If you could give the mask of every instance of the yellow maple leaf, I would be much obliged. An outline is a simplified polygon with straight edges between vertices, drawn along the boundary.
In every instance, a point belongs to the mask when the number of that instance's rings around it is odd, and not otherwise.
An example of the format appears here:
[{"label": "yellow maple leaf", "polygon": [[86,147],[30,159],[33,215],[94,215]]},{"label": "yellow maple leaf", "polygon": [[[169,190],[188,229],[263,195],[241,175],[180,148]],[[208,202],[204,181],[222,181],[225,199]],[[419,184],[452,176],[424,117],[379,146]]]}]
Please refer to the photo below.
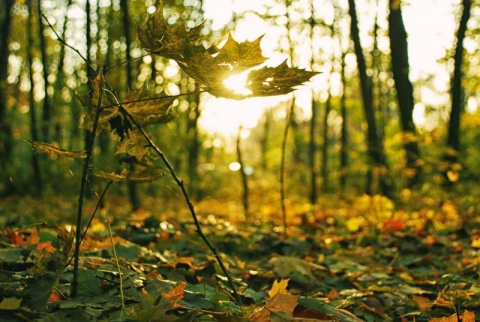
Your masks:
[{"label": "yellow maple leaf", "polygon": [[281,279],[279,283],[276,279],[274,282],[270,291],[268,291],[269,297],[272,298],[276,295],[279,294],[289,294],[287,288],[289,280],[290,279]]}]

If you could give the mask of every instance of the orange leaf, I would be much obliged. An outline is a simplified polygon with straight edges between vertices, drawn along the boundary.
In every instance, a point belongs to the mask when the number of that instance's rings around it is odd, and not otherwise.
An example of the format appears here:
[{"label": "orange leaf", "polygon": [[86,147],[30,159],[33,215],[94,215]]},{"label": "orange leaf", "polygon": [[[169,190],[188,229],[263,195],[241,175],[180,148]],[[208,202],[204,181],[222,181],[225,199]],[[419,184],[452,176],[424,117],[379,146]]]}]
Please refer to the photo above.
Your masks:
[{"label": "orange leaf", "polygon": [[431,301],[427,298],[426,297],[418,296],[414,295],[413,298],[417,303],[417,304],[420,309],[420,310],[424,310],[429,309],[432,305]]},{"label": "orange leaf", "polygon": [[26,243],[26,245],[31,245],[29,246],[36,245],[40,242],[40,238],[39,238],[37,229],[35,228],[33,228],[30,233],[30,235]]},{"label": "orange leaf", "polygon": [[163,293],[163,296],[174,309],[180,305],[176,304],[183,298],[184,290],[187,284],[184,282],[180,282],[176,287],[172,288],[169,292],[165,293]]},{"label": "orange leaf", "polygon": [[44,242],[38,243],[37,248],[38,251],[41,252],[44,250],[50,253],[54,253],[56,249],[52,246],[51,241],[46,241]]},{"label": "orange leaf", "polygon": [[16,246],[21,246],[25,244],[25,242],[23,236],[23,235],[16,231],[13,231],[8,233],[8,237],[11,243]]},{"label": "orange leaf", "polygon": [[174,262],[167,263],[166,266],[176,268],[178,264],[182,264],[186,265],[190,268],[193,266],[192,261],[196,258],[192,257],[180,257]]},{"label": "orange leaf", "polygon": [[49,302],[53,303],[63,301],[62,296],[59,292],[54,290],[54,291],[51,292],[49,298]]},{"label": "orange leaf", "polygon": [[431,322],[455,322],[459,321],[466,322],[475,322],[475,313],[465,310],[462,315],[461,313],[460,319],[456,314],[454,314],[448,317],[437,318],[433,318],[428,321]]},{"label": "orange leaf", "polygon": [[340,295],[336,289],[334,288],[332,288],[329,292],[327,296],[330,300],[338,298]]}]

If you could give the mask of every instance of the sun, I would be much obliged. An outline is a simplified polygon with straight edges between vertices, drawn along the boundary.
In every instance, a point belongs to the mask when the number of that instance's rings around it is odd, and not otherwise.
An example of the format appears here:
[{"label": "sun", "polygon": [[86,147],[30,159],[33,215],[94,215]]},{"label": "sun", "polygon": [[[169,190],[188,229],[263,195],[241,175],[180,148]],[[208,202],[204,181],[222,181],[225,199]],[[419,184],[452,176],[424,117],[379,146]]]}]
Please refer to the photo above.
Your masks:
[{"label": "sun", "polygon": [[231,90],[234,94],[242,95],[244,96],[248,96],[252,94],[251,90],[247,88],[247,85],[248,71],[244,72],[243,72],[236,74],[230,76],[223,81],[223,83],[227,89]]}]

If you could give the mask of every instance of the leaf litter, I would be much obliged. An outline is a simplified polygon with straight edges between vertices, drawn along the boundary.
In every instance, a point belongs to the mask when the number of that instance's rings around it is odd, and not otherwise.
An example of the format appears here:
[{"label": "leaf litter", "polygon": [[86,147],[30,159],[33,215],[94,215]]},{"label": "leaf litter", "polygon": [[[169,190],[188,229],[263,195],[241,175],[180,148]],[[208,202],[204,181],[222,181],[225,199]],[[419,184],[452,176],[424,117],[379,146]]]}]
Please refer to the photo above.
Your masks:
[{"label": "leaf litter", "polygon": [[[70,298],[72,233],[68,225],[52,228],[44,224],[20,228],[8,227],[0,231],[0,312],[7,321],[25,320],[54,321],[65,319],[73,321],[359,321],[452,321],[458,318],[472,322],[480,313],[480,289],[478,278],[480,224],[473,218],[448,223],[441,222],[452,219],[453,209],[433,210],[424,221],[414,213],[393,211],[390,217],[366,210],[361,200],[356,210],[354,203],[349,215],[335,216],[335,211],[312,212],[299,218],[300,224],[290,228],[295,232],[287,241],[275,230],[273,221],[253,222],[224,217],[202,216],[202,223],[206,233],[219,250],[234,279],[243,302],[236,304],[226,278],[205,245],[199,240],[192,223],[156,216],[146,211],[134,213],[127,219],[117,221],[113,226],[116,258],[103,221],[95,220],[82,245],[80,288],[78,298]],[[353,215],[368,217],[359,225],[349,223]],[[388,225],[393,217],[403,215],[403,225]],[[327,220],[332,214],[336,220]],[[123,281],[120,293],[120,277]]]}]

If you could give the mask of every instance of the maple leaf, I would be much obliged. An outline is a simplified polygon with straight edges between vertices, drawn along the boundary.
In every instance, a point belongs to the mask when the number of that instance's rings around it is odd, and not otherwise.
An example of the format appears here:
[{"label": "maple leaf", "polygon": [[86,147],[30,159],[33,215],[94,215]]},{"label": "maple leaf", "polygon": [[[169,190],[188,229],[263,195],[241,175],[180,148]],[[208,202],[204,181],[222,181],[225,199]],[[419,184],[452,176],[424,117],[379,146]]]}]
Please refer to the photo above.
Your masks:
[{"label": "maple leaf", "polygon": [[[179,62],[180,67],[193,78],[202,84],[207,87],[207,91],[214,96],[235,99],[243,99],[254,96],[273,96],[286,94],[292,92],[296,86],[303,84],[318,73],[296,68],[289,67],[286,60],[281,64],[275,67],[268,67],[266,66],[256,69],[268,59],[262,55],[260,44],[262,37],[257,38],[256,40],[239,43],[230,36],[224,46],[220,48],[217,55],[211,55],[208,50],[203,52],[199,51],[185,62]],[[248,72],[245,86],[248,93],[239,93],[227,87],[224,82],[230,77],[240,74],[244,72]]]},{"label": "maple leaf", "polygon": [[71,151],[59,148],[59,147],[49,144],[41,142],[35,141],[30,141],[30,140],[26,142],[29,142],[32,148],[36,151],[40,151],[49,153],[54,154],[58,156],[61,156],[71,158],[85,158],[86,156],[86,152],[84,151]]},{"label": "maple leaf", "polygon": [[279,283],[276,279],[274,282],[270,291],[268,291],[269,297],[271,298],[277,294],[288,294],[287,286],[288,286],[289,279],[281,279]]},{"label": "maple leaf", "polygon": [[256,40],[237,43],[230,34],[224,46],[218,49],[218,53],[215,55],[210,54],[210,49],[206,50],[201,46],[197,46],[191,53],[187,61],[182,62],[178,62],[180,67],[190,76],[205,86],[210,93],[216,96],[234,96],[231,90],[226,87],[223,82],[230,76],[240,73],[248,69],[259,65],[265,62],[267,58],[262,55],[260,44],[262,37],[257,38]]},{"label": "maple leaf", "polygon": [[175,101],[176,97],[172,96],[155,98],[148,98],[143,87],[141,90],[131,91],[127,97],[128,103],[123,103],[123,108],[139,123],[143,125],[166,123],[172,120],[176,116],[170,106]]},{"label": "maple leaf", "polygon": [[202,38],[201,31],[205,25],[203,23],[187,31],[184,25],[182,24],[172,27],[168,26],[164,18],[162,1],[160,1],[154,14],[149,16],[144,23],[137,25],[138,34],[138,38],[142,47],[152,54],[162,55],[161,56],[179,61],[183,61],[190,51],[190,47],[194,44],[198,44]]},{"label": "maple leaf", "polygon": [[45,250],[46,252],[50,253],[54,253],[56,249],[51,243],[51,241],[46,241],[39,243],[36,248],[37,250],[37,251],[41,252]]},{"label": "maple leaf", "polygon": [[307,71],[307,70],[289,67],[286,59],[283,63],[275,67],[264,67],[260,69],[251,71],[248,76],[247,81],[247,88],[252,91],[252,96],[273,96],[286,94],[293,91],[294,87],[302,84],[310,80],[310,78],[320,73],[317,72]]}]

